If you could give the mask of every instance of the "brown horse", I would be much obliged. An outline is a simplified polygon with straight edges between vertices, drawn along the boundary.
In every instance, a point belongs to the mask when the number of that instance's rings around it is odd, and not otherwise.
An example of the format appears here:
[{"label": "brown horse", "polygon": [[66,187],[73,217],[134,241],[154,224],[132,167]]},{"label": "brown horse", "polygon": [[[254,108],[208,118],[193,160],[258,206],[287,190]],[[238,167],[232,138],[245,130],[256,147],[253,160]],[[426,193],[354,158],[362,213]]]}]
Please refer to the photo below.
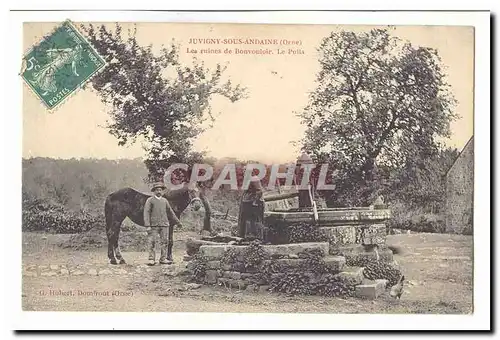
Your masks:
[{"label": "brown horse", "polygon": [[[124,188],[110,194],[105,201],[105,206],[106,232],[108,240],[108,257],[111,264],[117,264],[117,259],[121,265],[126,263],[121,254],[119,244],[119,236],[122,223],[127,216],[136,224],[144,227],[144,216],[143,214],[145,202],[151,196],[129,188]],[[199,210],[203,202],[200,197],[200,192],[197,186],[190,186],[186,184],[182,188],[168,192],[164,195],[168,200],[178,219],[183,212],[190,204],[193,210]],[[168,234],[167,257],[172,259],[173,231],[174,224],[170,220]]]}]

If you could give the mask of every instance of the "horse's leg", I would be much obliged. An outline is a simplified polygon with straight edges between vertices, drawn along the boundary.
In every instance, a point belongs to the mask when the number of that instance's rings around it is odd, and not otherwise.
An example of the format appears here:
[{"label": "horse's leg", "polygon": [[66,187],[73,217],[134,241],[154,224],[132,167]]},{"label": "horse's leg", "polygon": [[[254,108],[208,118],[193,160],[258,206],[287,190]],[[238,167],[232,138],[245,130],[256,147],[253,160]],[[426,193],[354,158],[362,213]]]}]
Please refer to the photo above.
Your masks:
[{"label": "horse's leg", "polygon": [[[108,258],[110,262],[110,264],[116,265],[117,263],[115,256],[114,248],[115,240],[113,227],[111,227],[106,230],[107,234],[108,244]],[[115,223],[112,224],[115,225]]]},{"label": "horse's leg", "polygon": [[126,262],[124,258],[122,257],[119,245],[119,241],[120,227],[118,227],[116,232],[116,236],[114,239],[114,250],[116,258],[119,262],[119,264],[126,264]]},{"label": "horse's leg", "polygon": [[[115,232],[116,224],[117,223],[116,218],[113,207],[113,204],[109,197],[106,200],[104,210],[105,214],[106,226],[106,232],[108,243],[108,258],[111,264],[117,264],[114,252],[114,247],[113,236]],[[118,227],[119,229],[119,224]]]},{"label": "horse's leg", "polygon": [[108,257],[111,264],[117,264],[117,258],[120,264],[126,263],[122,256],[118,244],[119,236],[121,228],[122,223],[126,217],[128,206],[119,202],[114,202],[107,200],[105,205],[106,227],[108,242]]},{"label": "horse's leg", "polygon": [[172,251],[173,245],[173,226],[171,222],[168,228],[168,234],[167,253],[167,260],[174,262],[173,261]]}]

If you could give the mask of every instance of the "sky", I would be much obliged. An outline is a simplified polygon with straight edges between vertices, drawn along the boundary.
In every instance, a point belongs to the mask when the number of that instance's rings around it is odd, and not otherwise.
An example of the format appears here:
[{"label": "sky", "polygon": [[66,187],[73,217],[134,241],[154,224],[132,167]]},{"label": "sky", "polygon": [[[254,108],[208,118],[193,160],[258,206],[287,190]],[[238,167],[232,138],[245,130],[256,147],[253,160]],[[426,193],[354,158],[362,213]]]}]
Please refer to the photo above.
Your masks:
[{"label": "sky", "polygon": [[[285,162],[296,159],[300,151],[290,142],[299,141],[304,134],[304,129],[295,113],[301,111],[307,102],[309,93],[315,89],[315,79],[319,68],[316,50],[322,39],[333,31],[345,30],[362,31],[374,28],[372,26],[296,25],[140,23],[136,23],[139,43],[146,45],[152,44],[156,50],[174,41],[180,45],[180,59],[183,64],[190,64],[194,55],[186,50],[206,48],[216,49],[233,48],[248,49],[269,48],[274,51],[274,55],[210,54],[196,54],[196,58],[204,61],[207,67],[214,67],[217,63],[227,65],[226,76],[247,88],[249,98],[233,103],[216,96],[211,104],[217,117],[213,127],[201,134],[195,143],[195,148],[215,157],[234,157],[269,162]],[[127,147],[118,146],[118,141],[106,130],[109,108],[102,104],[97,94],[89,88],[77,91],[50,114],[26,85],[23,91],[23,157],[84,158],[103,158],[112,159],[145,157],[141,142]],[[458,102],[455,112],[461,117],[451,125],[452,137],[445,144],[461,149],[473,134],[473,77],[474,33],[472,27],[446,26],[398,26],[392,31],[395,36],[417,45],[435,48],[441,57],[447,76],[447,80]],[[28,50],[55,27],[58,23],[24,23],[24,51]],[[230,39],[235,38],[277,39],[278,45],[251,45],[191,44],[189,39]],[[287,54],[289,46],[280,45],[282,39],[299,43],[303,54]],[[124,27],[134,28],[131,23],[123,23]],[[278,47],[284,54],[275,54]]]}]

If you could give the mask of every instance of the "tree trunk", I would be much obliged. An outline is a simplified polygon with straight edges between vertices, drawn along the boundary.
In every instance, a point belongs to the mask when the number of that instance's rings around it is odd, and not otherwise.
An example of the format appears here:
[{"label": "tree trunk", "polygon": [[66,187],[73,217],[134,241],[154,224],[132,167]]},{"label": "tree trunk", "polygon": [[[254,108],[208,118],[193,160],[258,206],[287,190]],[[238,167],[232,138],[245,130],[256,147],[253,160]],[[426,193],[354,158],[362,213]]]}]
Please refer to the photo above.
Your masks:
[{"label": "tree trunk", "polygon": [[360,204],[367,206],[371,204],[371,200],[375,189],[374,184],[375,178],[374,174],[375,170],[375,157],[371,158],[368,158],[365,163],[363,167],[363,179],[364,183],[363,186],[364,188],[360,196]]},{"label": "tree trunk", "polygon": [[374,178],[375,160],[375,158],[368,158],[365,163],[362,170],[363,170],[364,174],[364,178],[366,182],[372,182]]},{"label": "tree trunk", "polygon": [[200,198],[203,206],[205,210],[205,214],[203,226],[203,230],[209,231],[210,232],[212,231],[211,226],[211,217],[212,211],[210,203],[204,192],[200,193]]}]

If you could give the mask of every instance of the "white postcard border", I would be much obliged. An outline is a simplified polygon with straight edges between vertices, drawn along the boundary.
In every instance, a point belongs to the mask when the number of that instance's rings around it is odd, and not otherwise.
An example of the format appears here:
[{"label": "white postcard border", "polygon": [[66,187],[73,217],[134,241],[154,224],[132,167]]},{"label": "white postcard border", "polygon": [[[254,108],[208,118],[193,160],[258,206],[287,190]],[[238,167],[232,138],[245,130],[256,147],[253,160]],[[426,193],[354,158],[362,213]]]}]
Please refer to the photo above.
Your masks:
[{"label": "white postcard border", "polygon": [[[314,12],[284,12],[218,13],[212,12],[196,13],[96,11],[74,12],[9,12],[7,69],[11,69],[7,81],[7,101],[4,114],[9,115],[8,128],[3,138],[9,155],[4,164],[10,164],[3,171],[4,181],[7,177],[5,191],[10,199],[3,202],[5,210],[4,218],[4,256],[7,260],[4,274],[9,276],[3,291],[7,294],[8,314],[8,326],[13,329],[23,330],[62,329],[142,329],[146,330],[171,329],[195,330],[200,329],[275,329],[298,330],[302,329],[333,330],[360,330],[451,329],[455,330],[488,329],[490,325],[490,161],[490,29],[489,13],[481,12]],[[31,21],[61,22],[67,19],[77,22],[87,21],[228,22],[325,24],[410,25],[460,25],[475,26],[476,57],[475,62],[475,155],[474,260],[474,315],[395,315],[373,314],[348,315],[342,314],[284,314],[164,313],[62,312],[23,312],[21,308],[21,192],[21,188],[22,102],[22,80],[18,75],[21,66],[22,48],[22,22]]]}]

